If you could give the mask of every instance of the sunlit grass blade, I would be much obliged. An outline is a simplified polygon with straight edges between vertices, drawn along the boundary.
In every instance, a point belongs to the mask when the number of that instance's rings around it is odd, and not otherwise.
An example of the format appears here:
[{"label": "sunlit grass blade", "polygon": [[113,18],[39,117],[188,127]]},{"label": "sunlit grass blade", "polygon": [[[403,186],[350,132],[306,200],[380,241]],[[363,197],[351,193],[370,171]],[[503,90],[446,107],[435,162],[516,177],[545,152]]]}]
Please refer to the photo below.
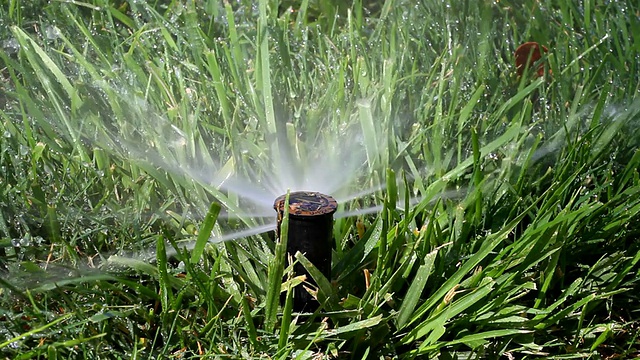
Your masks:
[{"label": "sunlit grass blade", "polygon": [[366,148],[367,159],[369,166],[374,166],[378,161],[378,159],[381,154],[379,148],[379,143],[375,124],[374,123],[372,112],[372,105],[369,100],[362,100],[358,102],[359,117],[363,132],[365,150]]},{"label": "sunlit grass blade", "polygon": [[268,278],[268,284],[265,309],[265,328],[267,332],[274,332],[277,321],[277,312],[280,302],[280,296],[281,292],[283,275],[287,258],[288,228],[289,230],[289,192],[287,192],[284,203],[283,208],[284,209],[278,232],[278,239],[276,246],[274,257],[269,265]]},{"label": "sunlit grass blade", "polygon": [[328,279],[324,276],[320,270],[304,256],[304,254],[297,252],[295,255],[295,259],[300,262],[308,272],[318,286],[317,299],[328,311],[334,311],[340,308],[336,300],[336,296],[332,286]]},{"label": "sunlit grass blade", "polygon": [[414,312],[414,310],[419,301],[430,274],[433,270],[433,264],[438,253],[437,249],[427,254],[424,260],[424,264],[420,265],[413,281],[411,284],[403,301],[402,306],[398,314],[398,327],[403,328],[405,324],[409,321]]},{"label": "sunlit grass blade", "polygon": [[199,231],[194,248],[192,249],[191,258],[191,263],[196,264],[199,262],[206,245],[209,241],[214,226],[221,209],[220,205],[214,202],[212,202]]}]

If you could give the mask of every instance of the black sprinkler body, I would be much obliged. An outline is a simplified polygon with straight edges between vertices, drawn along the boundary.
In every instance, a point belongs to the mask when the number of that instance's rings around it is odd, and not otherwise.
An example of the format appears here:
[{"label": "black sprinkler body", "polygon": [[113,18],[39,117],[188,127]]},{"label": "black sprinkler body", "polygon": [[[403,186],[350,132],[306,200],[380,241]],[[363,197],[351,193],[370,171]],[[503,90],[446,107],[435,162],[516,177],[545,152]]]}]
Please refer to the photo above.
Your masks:
[{"label": "black sprinkler body", "polygon": [[[337,202],[330,196],[316,192],[301,191],[289,193],[289,224],[288,231],[287,252],[293,257],[298,251],[304,254],[308,260],[318,268],[327,279],[331,279],[331,259],[333,244],[332,232],[333,228],[333,215],[337,207]],[[293,310],[297,312],[310,311],[315,311],[319,304],[302,286],[295,286],[294,291]],[[278,214],[277,233],[280,237],[280,226],[284,213],[284,207],[286,195],[282,195],[275,200],[274,207]],[[307,281],[315,286],[314,280],[301,264],[297,263],[294,267],[295,276],[306,275]]]}]

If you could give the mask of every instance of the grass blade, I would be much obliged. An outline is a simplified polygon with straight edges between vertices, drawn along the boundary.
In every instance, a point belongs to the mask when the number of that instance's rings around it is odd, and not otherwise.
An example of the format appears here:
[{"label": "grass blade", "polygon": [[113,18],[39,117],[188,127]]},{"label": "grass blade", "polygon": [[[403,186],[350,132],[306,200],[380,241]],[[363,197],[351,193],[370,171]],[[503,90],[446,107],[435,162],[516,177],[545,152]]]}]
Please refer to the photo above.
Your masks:
[{"label": "grass blade", "polygon": [[212,202],[210,206],[209,210],[202,224],[197,238],[196,243],[192,251],[191,258],[191,264],[198,264],[202,255],[206,245],[209,241],[213,228],[215,224],[220,211],[221,207],[218,203]]},{"label": "grass blade", "polygon": [[274,259],[269,265],[268,278],[269,284],[267,290],[265,313],[265,328],[268,333],[274,333],[277,321],[277,312],[280,302],[280,296],[285,265],[287,257],[287,250],[289,219],[289,192],[287,192],[283,208],[285,210],[280,224]]},{"label": "grass blade", "polygon": [[424,262],[419,268],[414,279],[409,288],[406,295],[401,308],[398,314],[398,327],[401,329],[408,323],[409,319],[413,314],[415,307],[419,301],[430,274],[433,270],[433,265],[439,250],[435,250],[426,255]]}]

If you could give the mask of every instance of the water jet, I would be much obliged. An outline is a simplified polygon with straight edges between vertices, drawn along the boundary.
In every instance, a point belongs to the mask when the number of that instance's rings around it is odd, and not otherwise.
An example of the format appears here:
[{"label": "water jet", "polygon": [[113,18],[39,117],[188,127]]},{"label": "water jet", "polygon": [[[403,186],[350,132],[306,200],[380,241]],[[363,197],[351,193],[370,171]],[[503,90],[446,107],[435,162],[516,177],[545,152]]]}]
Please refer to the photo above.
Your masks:
[{"label": "water jet", "polygon": [[[331,279],[331,259],[333,244],[333,215],[337,208],[337,203],[333,197],[317,192],[303,191],[289,193],[289,204],[288,208],[289,218],[287,253],[293,257],[299,250],[327,279]],[[297,312],[308,311],[315,311],[320,304],[301,286],[293,288],[293,310]],[[284,216],[286,195],[282,195],[275,200],[274,207],[278,215],[277,230],[277,236],[280,237],[280,225]],[[301,264],[296,263],[293,270],[296,276],[306,275],[307,281],[313,285],[316,285],[311,276]]]}]

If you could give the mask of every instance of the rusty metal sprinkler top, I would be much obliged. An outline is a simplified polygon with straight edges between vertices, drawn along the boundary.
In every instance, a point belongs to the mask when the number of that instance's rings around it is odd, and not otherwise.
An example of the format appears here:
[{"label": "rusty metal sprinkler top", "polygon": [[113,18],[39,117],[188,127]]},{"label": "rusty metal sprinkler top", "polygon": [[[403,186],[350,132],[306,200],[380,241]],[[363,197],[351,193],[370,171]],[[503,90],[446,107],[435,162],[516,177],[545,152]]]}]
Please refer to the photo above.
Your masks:
[{"label": "rusty metal sprinkler top", "polygon": [[[289,214],[296,216],[307,217],[332,214],[337,210],[337,201],[332,197],[318,192],[302,191],[298,191],[289,193]],[[278,197],[274,203],[274,208],[278,213],[282,214],[284,209],[284,205],[286,198],[286,194]]]}]

